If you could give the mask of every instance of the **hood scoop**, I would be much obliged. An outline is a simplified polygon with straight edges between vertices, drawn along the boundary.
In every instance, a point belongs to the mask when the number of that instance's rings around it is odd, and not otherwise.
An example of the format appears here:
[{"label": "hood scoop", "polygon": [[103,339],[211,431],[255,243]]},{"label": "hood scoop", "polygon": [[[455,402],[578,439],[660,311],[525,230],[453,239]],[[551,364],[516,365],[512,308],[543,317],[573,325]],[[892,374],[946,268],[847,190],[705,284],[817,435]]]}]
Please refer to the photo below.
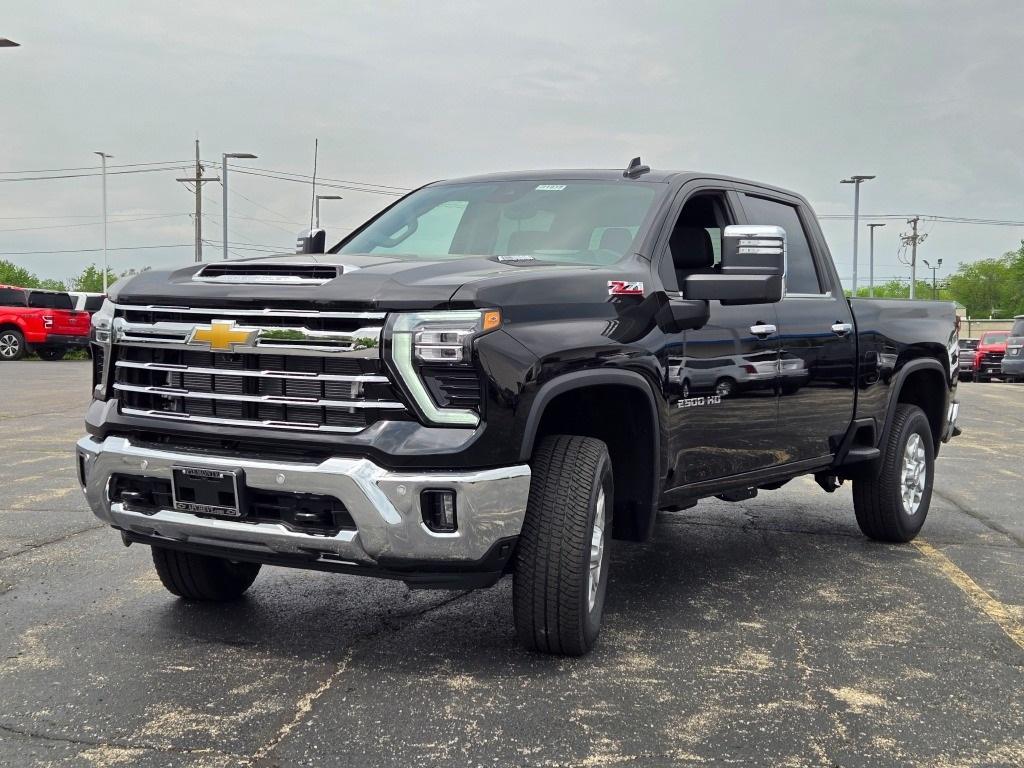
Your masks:
[{"label": "hood scoop", "polygon": [[191,277],[196,282],[227,284],[303,285],[321,285],[338,277],[342,272],[342,268],[336,265],[289,263],[274,264],[260,263],[229,263],[205,265]]}]

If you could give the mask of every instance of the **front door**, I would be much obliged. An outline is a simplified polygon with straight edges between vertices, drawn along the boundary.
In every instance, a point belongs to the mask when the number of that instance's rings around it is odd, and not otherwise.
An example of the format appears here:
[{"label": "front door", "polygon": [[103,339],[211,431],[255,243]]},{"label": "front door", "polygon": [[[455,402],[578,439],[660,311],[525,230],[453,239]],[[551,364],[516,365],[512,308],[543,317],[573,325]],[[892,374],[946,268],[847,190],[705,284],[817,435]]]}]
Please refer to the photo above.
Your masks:
[{"label": "front door", "polygon": [[[669,361],[669,417],[672,487],[739,474],[778,463],[774,448],[777,423],[779,345],[775,304],[728,306],[711,300],[709,322],[702,328],[681,333],[683,345],[675,348]],[[736,223],[735,200],[726,190],[699,188],[682,191],[679,210],[660,271],[664,283],[678,286],[687,273],[714,269],[720,261],[722,231],[726,225]]]}]

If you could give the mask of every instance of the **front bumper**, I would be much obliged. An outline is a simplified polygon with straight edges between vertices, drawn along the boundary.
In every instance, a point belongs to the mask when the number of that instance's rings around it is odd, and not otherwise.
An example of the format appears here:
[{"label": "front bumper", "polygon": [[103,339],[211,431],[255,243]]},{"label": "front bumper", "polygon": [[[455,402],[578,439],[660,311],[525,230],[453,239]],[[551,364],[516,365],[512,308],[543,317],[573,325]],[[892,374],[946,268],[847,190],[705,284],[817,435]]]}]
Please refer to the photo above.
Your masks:
[{"label": "front bumper", "polygon": [[[477,471],[404,473],[387,471],[367,459],[336,457],[317,463],[267,461],[172,451],[134,443],[127,438],[113,436],[100,440],[84,436],[77,445],[79,475],[88,503],[97,517],[123,532],[127,539],[147,543],[285,565],[343,570],[396,577],[434,571],[495,571],[503,566],[522,527],[531,477],[527,464]],[[243,470],[246,487],[275,492],[312,493],[333,496],[342,502],[355,523],[355,529],[343,529],[333,536],[299,532],[280,524],[205,517],[170,509],[136,511],[110,499],[109,488],[112,474],[171,479],[173,466],[192,467]],[[450,534],[430,531],[422,521],[419,495],[424,489],[455,491],[459,530]]]}]

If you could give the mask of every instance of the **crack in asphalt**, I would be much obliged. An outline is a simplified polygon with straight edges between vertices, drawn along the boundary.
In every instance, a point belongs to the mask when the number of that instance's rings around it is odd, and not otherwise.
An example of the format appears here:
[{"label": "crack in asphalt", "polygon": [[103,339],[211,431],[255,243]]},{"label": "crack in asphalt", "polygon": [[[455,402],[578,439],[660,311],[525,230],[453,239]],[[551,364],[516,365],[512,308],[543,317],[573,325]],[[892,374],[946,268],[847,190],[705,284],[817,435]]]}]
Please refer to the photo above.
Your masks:
[{"label": "crack in asphalt", "polygon": [[348,648],[343,658],[325,679],[296,702],[295,712],[290,720],[283,724],[271,739],[248,756],[243,764],[252,765],[266,761],[270,756],[310,715],[316,702],[331,689],[335,682],[343,675],[356,652],[368,643],[386,633],[400,631],[427,614],[445,607],[471,594],[474,590],[466,590],[432,605],[393,617],[382,618],[380,628],[370,633]]},{"label": "crack in asphalt", "polygon": [[957,511],[981,523],[992,530],[1005,536],[1014,542],[1017,548],[1024,548],[1024,536],[1009,529],[1005,526],[952,497],[948,492],[941,491],[933,487],[933,494],[950,504]]},{"label": "crack in asphalt", "polygon": [[210,748],[191,748],[147,743],[137,744],[127,743],[124,739],[102,740],[95,740],[20,728],[8,724],[0,723],[0,732],[6,733],[12,736],[28,740],[37,740],[64,743],[85,747],[93,747],[150,751],[159,753],[191,755],[196,754],[224,756],[235,759],[244,758],[244,755]]},{"label": "crack in asphalt", "polygon": [[[33,544],[26,545],[21,549],[9,554],[0,557],[0,563],[50,545],[61,543],[80,534],[96,530],[107,527],[103,522],[81,529],[72,532],[56,538]],[[36,511],[34,510],[17,510],[20,511]]]}]

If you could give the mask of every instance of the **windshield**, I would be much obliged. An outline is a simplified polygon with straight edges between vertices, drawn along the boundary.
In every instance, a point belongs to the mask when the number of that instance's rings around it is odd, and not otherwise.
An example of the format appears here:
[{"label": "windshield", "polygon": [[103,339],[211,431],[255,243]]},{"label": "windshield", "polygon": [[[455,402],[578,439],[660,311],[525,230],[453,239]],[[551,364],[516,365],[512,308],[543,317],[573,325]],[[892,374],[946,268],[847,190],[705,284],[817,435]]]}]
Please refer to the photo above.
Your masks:
[{"label": "windshield", "polygon": [[1007,332],[996,332],[994,333],[988,333],[983,335],[982,340],[982,344],[988,345],[1005,343],[1009,335]]},{"label": "windshield", "polygon": [[445,184],[427,187],[406,197],[343,246],[339,253],[389,254],[428,259],[456,259],[471,255],[496,256],[524,255],[547,261],[598,265],[618,262],[632,247],[633,241],[651,209],[661,185],[627,181],[535,180]]},{"label": "windshield", "polygon": [[1010,335],[1014,337],[1019,337],[1024,336],[1024,318],[1020,319],[1016,319],[1012,329]]}]

